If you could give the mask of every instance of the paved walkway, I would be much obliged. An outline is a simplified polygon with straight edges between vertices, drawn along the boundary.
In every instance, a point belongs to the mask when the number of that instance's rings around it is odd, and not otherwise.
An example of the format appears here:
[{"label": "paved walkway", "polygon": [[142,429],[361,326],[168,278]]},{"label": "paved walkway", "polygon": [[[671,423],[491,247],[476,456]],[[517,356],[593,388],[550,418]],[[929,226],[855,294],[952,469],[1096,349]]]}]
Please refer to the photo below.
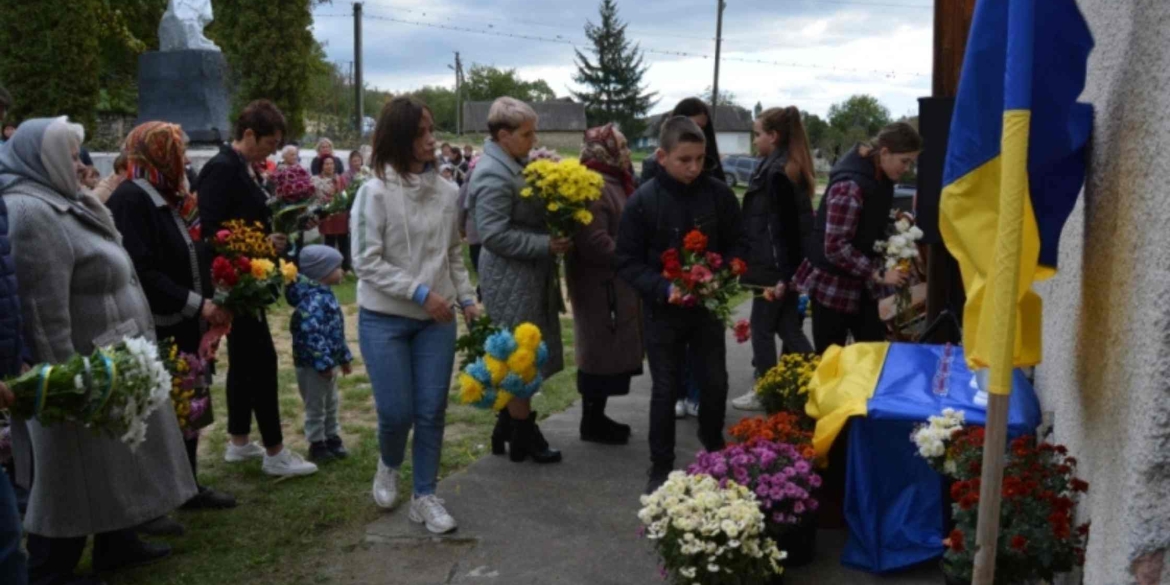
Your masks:
[{"label": "paved walkway", "polygon": [[[368,526],[365,545],[344,557],[344,565],[327,570],[340,582],[403,585],[481,584],[502,585],[648,585],[662,583],[651,546],[637,535],[639,498],[646,481],[649,453],[647,441],[650,377],[636,378],[630,396],[610,400],[609,412],[613,418],[632,425],[635,433],[630,445],[619,447],[582,443],[578,438],[579,404],[541,423],[548,442],[564,451],[565,461],[560,465],[513,464],[505,457],[486,456],[464,471],[442,481],[438,492],[461,527],[450,537],[435,538],[407,520],[403,506]],[[934,585],[941,582],[941,574],[929,567],[902,575],[881,578],[843,568],[837,559],[846,539],[843,531],[818,532],[818,557],[814,565],[786,572],[786,584],[855,584]],[[750,346],[728,341],[731,397],[741,394],[751,383]],[[678,460],[681,466],[699,449],[696,420],[690,419],[678,422]],[[728,407],[729,424],[746,414]]]}]

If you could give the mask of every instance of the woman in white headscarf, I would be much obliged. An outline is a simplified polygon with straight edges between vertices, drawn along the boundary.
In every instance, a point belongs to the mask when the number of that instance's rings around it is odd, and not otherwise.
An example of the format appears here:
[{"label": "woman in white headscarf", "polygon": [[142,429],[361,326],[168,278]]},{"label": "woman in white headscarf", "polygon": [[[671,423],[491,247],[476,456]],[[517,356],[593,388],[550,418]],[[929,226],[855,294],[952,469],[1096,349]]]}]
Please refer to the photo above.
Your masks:
[{"label": "woman in white headscarf", "polygon": [[[61,364],[77,353],[89,354],[98,346],[114,343],[125,337],[155,337],[150,307],[109,212],[95,197],[80,193],[77,173],[79,149],[84,133],[81,127],[61,118],[27,120],[0,153],[0,194],[9,209],[11,251],[19,283],[24,337],[34,363]],[[35,420],[17,421],[13,436],[19,483],[32,489],[25,520],[30,556],[30,582],[68,582],[90,536],[94,535],[93,567],[102,572],[153,562],[171,554],[169,546],[139,541],[132,528],[171,512],[197,493],[173,409],[159,409],[148,420],[147,440],[135,451],[117,439],[98,435],[78,425],[66,423],[45,427]]]}]

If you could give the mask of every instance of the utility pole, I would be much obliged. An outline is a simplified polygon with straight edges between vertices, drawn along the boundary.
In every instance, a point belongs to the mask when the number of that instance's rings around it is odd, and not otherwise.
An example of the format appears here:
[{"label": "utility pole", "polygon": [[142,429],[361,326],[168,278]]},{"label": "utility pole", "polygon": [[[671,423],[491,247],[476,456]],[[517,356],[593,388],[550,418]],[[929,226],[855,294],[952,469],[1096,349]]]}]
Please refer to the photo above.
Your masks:
[{"label": "utility pole", "polygon": [[717,29],[715,55],[713,91],[712,96],[711,118],[710,123],[714,125],[717,114],[718,99],[719,93],[719,74],[721,54],[722,28],[723,13],[727,3],[723,0],[717,0]]},{"label": "utility pole", "polygon": [[455,53],[455,64],[456,86],[455,90],[456,96],[456,132],[457,136],[462,136],[463,132],[462,105],[462,72],[460,54],[457,50]]},{"label": "utility pole", "polygon": [[364,89],[362,67],[362,16],[363,6],[362,2],[354,2],[353,6],[354,24],[354,77],[355,99],[355,127],[360,142],[364,130],[363,117],[364,119],[363,108]]}]

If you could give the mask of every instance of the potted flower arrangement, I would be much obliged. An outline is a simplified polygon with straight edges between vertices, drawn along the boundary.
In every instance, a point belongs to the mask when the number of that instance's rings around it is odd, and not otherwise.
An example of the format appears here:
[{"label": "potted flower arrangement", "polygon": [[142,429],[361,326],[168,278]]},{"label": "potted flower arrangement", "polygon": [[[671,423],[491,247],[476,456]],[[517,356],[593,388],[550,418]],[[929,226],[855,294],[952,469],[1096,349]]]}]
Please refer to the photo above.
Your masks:
[{"label": "potted flower arrangement", "polygon": [[[1066,447],[1045,442],[1037,444],[1032,436],[1022,436],[1011,441],[1004,468],[996,570],[997,583],[1020,585],[1042,581],[1051,582],[1056,575],[1069,572],[1083,564],[1089,529],[1088,523],[1077,526],[1073,524],[1080,495],[1088,490],[1088,484],[1075,476],[1077,460],[1069,455]],[[970,583],[974,565],[974,542],[980,497],[984,431],[980,426],[959,429],[943,440],[945,455],[927,458],[935,468],[955,479],[950,489],[955,527],[943,542],[947,549],[943,561],[943,569],[948,583]]]},{"label": "potted flower arrangement", "polygon": [[812,463],[801,455],[797,447],[780,442],[754,438],[750,443],[732,445],[718,452],[701,452],[686,471],[693,475],[708,475],[719,481],[721,487],[734,483],[745,487],[754,494],[765,517],[766,532],[786,552],[789,566],[803,566],[814,560],[816,528],[814,513],[820,505],[812,493],[821,486],[821,478],[813,469]]},{"label": "potted flower arrangement", "polygon": [[743,585],[766,583],[783,572],[781,564],[785,556],[765,534],[765,517],[753,492],[733,481],[720,482],[708,475],[690,475],[674,471],[659,490],[641,498],[642,508],[638,513],[644,536],[651,540],[662,561],[662,576],[675,585]]},{"label": "potted flower arrangement", "polygon": [[749,443],[756,440],[774,441],[791,445],[796,448],[802,457],[813,462],[817,456],[812,445],[813,432],[802,425],[803,417],[787,412],[778,412],[767,417],[755,417],[744,419],[732,427],[728,432],[736,443]]},{"label": "potted flower arrangement", "polygon": [[821,359],[815,354],[786,354],[780,357],[779,363],[756,381],[755,391],[761,403],[769,414],[780,412],[786,412],[794,414],[800,418],[800,424],[803,428],[810,429],[816,424],[805,412],[805,406],[808,400],[809,385]]}]

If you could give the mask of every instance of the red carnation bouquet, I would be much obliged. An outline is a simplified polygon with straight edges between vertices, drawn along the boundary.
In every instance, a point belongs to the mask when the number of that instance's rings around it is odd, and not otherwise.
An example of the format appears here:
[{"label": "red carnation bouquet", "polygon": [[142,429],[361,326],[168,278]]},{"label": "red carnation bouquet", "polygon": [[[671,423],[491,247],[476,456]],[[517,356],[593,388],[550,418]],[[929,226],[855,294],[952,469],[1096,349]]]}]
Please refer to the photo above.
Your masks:
[{"label": "red carnation bouquet", "polygon": [[670,302],[688,308],[702,306],[716,315],[727,324],[731,325],[731,299],[741,292],[739,277],[746,272],[747,266],[739,257],[726,261],[720,254],[707,250],[708,239],[700,230],[694,229],[685,236],[682,250],[669,249],[662,253],[663,276],[670,281],[674,289]]},{"label": "red carnation bouquet", "polygon": [[[294,264],[276,258],[275,250],[258,223],[250,224],[240,220],[224,222],[222,229],[216,232],[213,241],[216,255],[213,260],[211,270],[215,293],[215,303],[236,315],[258,316],[261,311],[279,300],[283,286],[295,282],[298,270]],[[213,359],[216,342],[230,331],[230,324],[212,326],[202,339],[199,356],[205,359]]]}]

